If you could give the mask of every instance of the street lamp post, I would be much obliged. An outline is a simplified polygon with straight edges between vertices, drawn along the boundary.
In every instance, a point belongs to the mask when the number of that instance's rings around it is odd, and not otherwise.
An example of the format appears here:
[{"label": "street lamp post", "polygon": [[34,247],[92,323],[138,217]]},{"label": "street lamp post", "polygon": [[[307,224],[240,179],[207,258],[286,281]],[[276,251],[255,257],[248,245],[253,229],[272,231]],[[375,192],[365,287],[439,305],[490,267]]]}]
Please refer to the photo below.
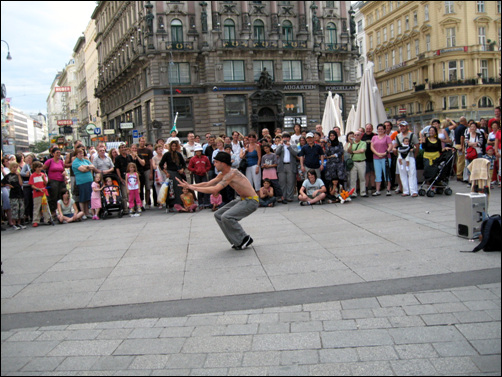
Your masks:
[{"label": "street lamp post", "polygon": [[6,43],[8,49],[8,53],[6,57],[7,60],[12,60],[12,57],[11,57],[9,44],[4,40],[0,40],[5,43]]},{"label": "street lamp post", "polygon": [[168,71],[169,80],[170,94],[171,117],[170,118],[173,123],[170,127],[174,126],[174,120],[173,122],[174,112],[173,94],[172,81],[172,68],[174,65],[173,56],[172,51],[169,50],[170,56],[170,61]]},{"label": "street lamp post", "polygon": [[[0,149],[3,153],[3,126],[2,124],[2,129],[0,129]],[[3,42],[7,45],[8,51],[8,53],[6,57],[7,60],[12,60],[12,58],[10,54],[10,49],[9,44],[4,40],[0,40]],[[6,93],[5,86],[2,84],[2,101],[7,94]],[[4,115],[3,113],[4,109],[4,105],[3,100],[2,102],[2,108],[1,106],[2,114],[2,122],[3,120]]]}]

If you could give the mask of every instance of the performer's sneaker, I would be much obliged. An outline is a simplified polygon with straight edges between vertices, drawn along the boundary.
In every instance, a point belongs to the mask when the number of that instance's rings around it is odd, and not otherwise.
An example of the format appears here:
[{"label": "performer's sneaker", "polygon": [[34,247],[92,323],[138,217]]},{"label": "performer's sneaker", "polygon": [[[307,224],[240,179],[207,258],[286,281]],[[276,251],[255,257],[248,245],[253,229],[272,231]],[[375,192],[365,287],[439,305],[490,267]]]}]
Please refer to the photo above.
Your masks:
[{"label": "performer's sneaker", "polygon": [[253,242],[253,240],[249,235],[245,237],[242,244],[239,246],[231,246],[236,250],[242,250],[246,248],[252,244]]}]

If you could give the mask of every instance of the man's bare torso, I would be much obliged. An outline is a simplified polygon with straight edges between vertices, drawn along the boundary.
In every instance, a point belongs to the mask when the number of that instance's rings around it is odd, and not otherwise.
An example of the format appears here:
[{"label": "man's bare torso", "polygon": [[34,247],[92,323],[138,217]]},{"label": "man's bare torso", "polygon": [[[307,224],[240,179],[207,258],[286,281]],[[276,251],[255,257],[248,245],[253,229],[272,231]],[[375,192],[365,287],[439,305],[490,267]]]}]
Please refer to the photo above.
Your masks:
[{"label": "man's bare torso", "polygon": [[239,170],[235,169],[231,169],[228,173],[221,172],[221,181],[217,184],[221,184],[225,187],[228,185],[234,189],[241,197],[252,197],[257,195],[255,190],[251,185],[249,181]]}]

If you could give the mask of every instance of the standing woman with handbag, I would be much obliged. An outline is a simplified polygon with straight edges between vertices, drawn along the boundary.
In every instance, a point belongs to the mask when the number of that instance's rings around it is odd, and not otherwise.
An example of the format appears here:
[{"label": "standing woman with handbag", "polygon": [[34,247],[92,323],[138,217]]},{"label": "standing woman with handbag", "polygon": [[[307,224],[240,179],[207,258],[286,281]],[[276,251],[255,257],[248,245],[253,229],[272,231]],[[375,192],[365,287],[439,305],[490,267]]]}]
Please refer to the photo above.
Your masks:
[{"label": "standing woman with handbag", "polygon": [[261,148],[259,144],[257,144],[257,134],[251,131],[248,135],[249,141],[249,145],[245,146],[241,152],[241,159],[246,158],[247,163],[246,174],[245,174],[251,184],[254,188],[257,193],[261,187],[261,173],[260,169],[261,163]]},{"label": "standing woman with handbag", "polygon": [[423,157],[424,163],[424,167],[431,166],[433,165],[434,160],[440,157],[442,150],[443,150],[442,143],[438,138],[438,129],[434,126],[430,126],[427,138],[424,134],[421,134],[421,142],[424,153]]}]

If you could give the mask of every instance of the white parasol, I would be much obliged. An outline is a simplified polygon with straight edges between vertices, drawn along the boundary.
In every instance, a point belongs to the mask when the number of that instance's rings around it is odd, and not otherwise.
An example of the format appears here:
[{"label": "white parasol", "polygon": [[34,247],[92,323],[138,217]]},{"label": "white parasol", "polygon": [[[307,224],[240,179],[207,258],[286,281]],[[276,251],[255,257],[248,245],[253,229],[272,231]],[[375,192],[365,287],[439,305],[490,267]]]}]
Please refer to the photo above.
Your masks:
[{"label": "white parasol", "polygon": [[366,124],[370,123],[376,127],[377,124],[382,123],[387,120],[387,116],[385,110],[373,73],[374,63],[369,62],[364,72],[361,82],[358,99],[356,115],[353,127],[357,128],[362,127],[364,128]]},{"label": "white parasol", "polygon": [[336,95],[335,93],[334,100],[335,118],[336,124],[340,129],[341,133],[339,134],[344,135],[345,135],[345,129],[342,118],[341,107],[341,102],[340,97],[337,93]]},{"label": "white parasol", "polygon": [[346,123],[346,131],[347,133],[351,131],[354,132],[358,129],[357,128],[355,125],[355,117],[356,113],[354,105],[352,105],[352,107],[349,113]]},{"label": "white parasol", "polygon": [[322,127],[324,135],[328,135],[329,131],[333,129],[337,123],[336,122],[336,117],[334,100],[333,100],[331,91],[329,91],[326,99],[326,103],[322,120]]}]

